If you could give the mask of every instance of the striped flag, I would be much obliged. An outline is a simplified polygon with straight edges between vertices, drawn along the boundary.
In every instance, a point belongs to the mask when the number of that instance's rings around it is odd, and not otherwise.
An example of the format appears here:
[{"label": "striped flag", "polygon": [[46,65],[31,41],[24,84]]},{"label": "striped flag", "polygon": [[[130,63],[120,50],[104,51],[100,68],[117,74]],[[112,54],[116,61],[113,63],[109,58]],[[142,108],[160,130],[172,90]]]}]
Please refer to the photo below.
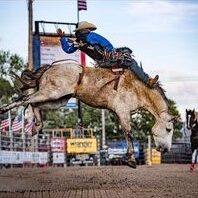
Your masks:
[{"label": "striped flag", "polygon": [[86,0],[78,0],[78,11],[85,10],[87,10],[87,7]]},{"label": "striped flag", "polygon": [[9,127],[9,118],[6,119],[1,121],[0,127],[0,131],[1,130],[5,129]]},{"label": "striped flag", "polygon": [[13,132],[20,131],[18,130],[22,129],[22,114],[18,115],[17,115],[14,120],[12,126],[12,128]]},{"label": "striped flag", "polygon": [[31,123],[27,123],[25,126],[24,132],[25,131],[26,133],[30,133],[31,134],[32,133],[32,129],[34,125],[34,124],[33,120]]}]

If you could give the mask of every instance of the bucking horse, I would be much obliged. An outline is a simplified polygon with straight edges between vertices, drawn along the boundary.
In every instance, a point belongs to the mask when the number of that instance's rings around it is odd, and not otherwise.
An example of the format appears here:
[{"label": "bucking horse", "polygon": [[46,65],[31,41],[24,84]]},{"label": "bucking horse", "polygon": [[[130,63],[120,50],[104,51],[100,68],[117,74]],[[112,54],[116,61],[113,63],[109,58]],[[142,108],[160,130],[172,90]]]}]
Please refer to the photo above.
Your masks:
[{"label": "bucking horse", "polygon": [[38,131],[43,127],[40,110],[45,109],[52,108],[56,109],[66,104],[71,97],[74,97],[86,104],[96,108],[108,109],[117,115],[121,126],[128,144],[127,156],[128,158],[127,162],[130,167],[136,168],[136,162],[135,162],[131,129],[131,114],[135,113],[140,109],[144,109],[150,112],[155,117],[155,123],[152,128],[152,132],[157,150],[165,152],[170,150],[172,142],[173,128],[173,116],[170,114],[168,102],[164,91],[159,84],[154,88],[150,89],[142,82],[130,71],[126,69],[120,75],[116,75],[111,69],[88,67],[83,67],[79,64],[72,62],[66,62],[55,64],[37,72],[30,73],[32,72],[25,71],[21,77],[21,80],[25,88],[36,88],[34,93],[30,94],[25,94],[15,101],[9,104],[0,107],[0,113],[3,113],[15,107],[31,105],[36,119],[35,123]]}]

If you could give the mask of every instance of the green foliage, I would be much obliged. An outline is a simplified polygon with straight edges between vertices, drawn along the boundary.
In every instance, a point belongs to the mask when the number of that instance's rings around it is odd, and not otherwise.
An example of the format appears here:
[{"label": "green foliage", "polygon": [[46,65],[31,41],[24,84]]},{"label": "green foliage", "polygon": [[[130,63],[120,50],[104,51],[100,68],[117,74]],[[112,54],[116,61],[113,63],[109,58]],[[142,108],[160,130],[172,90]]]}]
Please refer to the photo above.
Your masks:
[{"label": "green foliage", "polygon": [[47,128],[64,128],[65,117],[63,112],[55,110],[45,110],[47,111],[42,111],[42,115],[44,122],[44,127]]},{"label": "green foliage", "polygon": [[182,137],[182,133],[181,132],[182,126],[183,124],[181,120],[181,116],[177,108],[176,103],[172,100],[169,99],[169,110],[172,116],[173,115],[176,119],[174,123],[174,128],[173,139],[176,139]]},{"label": "green foliage", "polygon": [[20,92],[19,91],[19,89],[17,86],[17,84],[14,77],[13,79],[11,76],[12,71],[13,72],[18,74],[22,73],[21,72],[25,67],[25,65],[22,58],[15,54],[10,54],[10,52],[2,51],[0,51],[0,103],[6,103],[8,102],[10,97],[16,93]]},{"label": "green foliage", "polygon": [[10,54],[10,52],[0,51],[0,77],[3,78],[9,78],[7,77],[11,76],[11,72],[17,73],[18,74],[23,70],[24,70],[26,65],[24,63],[23,59],[19,56],[16,54]]},{"label": "green foliage", "polygon": [[76,109],[71,111],[67,110],[65,112],[65,121],[64,126],[67,128],[76,128],[76,127],[78,120],[78,116],[77,111]]},{"label": "green foliage", "polygon": [[9,81],[6,80],[2,78],[0,78],[0,94],[1,98],[0,96],[1,103],[3,103],[7,102],[12,95],[13,93],[13,88],[9,82]]},{"label": "green foliage", "polygon": [[[134,116],[133,117],[133,134],[134,138],[143,142],[147,141],[147,137],[150,133],[151,136],[151,130],[154,124],[154,119],[152,115],[148,112],[143,110],[141,111],[140,111]],[[174,128],[173,139],[176,139],[182,136],[181,129],[182,127],[181,116],[178,110],[177,111],[176,103],[172,100],[169,99],[169,110],[170,114],[174,116],[176,119],[174,123]]]},{"label": "green foliage", "polygon": [[151,134],[151,130],[153,125],[154,125],[154,119],[152,115],[147,111],[143,110],[140,111],[139,111],[134,115],[132,117],[132,128],[133,138],[140,141],[145,142],[147,141],[147,136]]}]

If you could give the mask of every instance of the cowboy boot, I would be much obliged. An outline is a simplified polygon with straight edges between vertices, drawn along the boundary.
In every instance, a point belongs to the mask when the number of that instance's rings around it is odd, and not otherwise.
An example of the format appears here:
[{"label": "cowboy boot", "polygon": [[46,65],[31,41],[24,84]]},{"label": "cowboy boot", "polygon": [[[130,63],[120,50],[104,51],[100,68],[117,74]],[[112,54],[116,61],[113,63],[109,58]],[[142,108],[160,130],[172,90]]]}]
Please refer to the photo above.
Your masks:
[{"label": "cowboy boot", "polygon": [[157,75],[153,78],[149,78],[147,82],[148,87],[150,88],[154,88],[159,78],[159,75]]}]

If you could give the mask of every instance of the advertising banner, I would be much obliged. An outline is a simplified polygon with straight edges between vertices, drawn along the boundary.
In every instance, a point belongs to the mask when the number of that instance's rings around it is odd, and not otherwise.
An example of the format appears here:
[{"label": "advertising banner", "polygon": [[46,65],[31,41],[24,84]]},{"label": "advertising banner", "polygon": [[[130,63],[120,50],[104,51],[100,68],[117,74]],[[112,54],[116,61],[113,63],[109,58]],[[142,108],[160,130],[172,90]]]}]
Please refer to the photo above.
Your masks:
[{"label": "advertising banner", "polygon": [[65,138],[60,138],[56,137],[58,138],[52,138],[51,141],[51,148],[52,152],[63,152],[64,154],[65,150]]},{"label": "advertising banner", "polygon": [[53,153],[53,164],[64,164],[65,162],[65,153]]},{"label": "advertising banner", "polygon": [[78,154],[81,153],[95,153],[97,152],[97,148],[96,139],[92,138],[80,139],[81,138],[77,139],[67,139],[67,152],[70,153]]},{"label": "advertising banner", "polygon": [[32,163],[44,164],[48,163],[48,153],[46,152],[31,152],[13,151],[0,151],[0,164],[22,164],[27,162]]},{"label": "advertising banner", "polygon": [[81,53],[78,49],[76,52],[69,54],[65,53],[62,48],[60,43],[60,39],[59,37],[41,36],[40,37],[40,63],[41,65],[46,64],[50,64],[53,62],[58,60],[69,59],[73,60],[79,63],[81,63],[81,57],[80,53]]}]

